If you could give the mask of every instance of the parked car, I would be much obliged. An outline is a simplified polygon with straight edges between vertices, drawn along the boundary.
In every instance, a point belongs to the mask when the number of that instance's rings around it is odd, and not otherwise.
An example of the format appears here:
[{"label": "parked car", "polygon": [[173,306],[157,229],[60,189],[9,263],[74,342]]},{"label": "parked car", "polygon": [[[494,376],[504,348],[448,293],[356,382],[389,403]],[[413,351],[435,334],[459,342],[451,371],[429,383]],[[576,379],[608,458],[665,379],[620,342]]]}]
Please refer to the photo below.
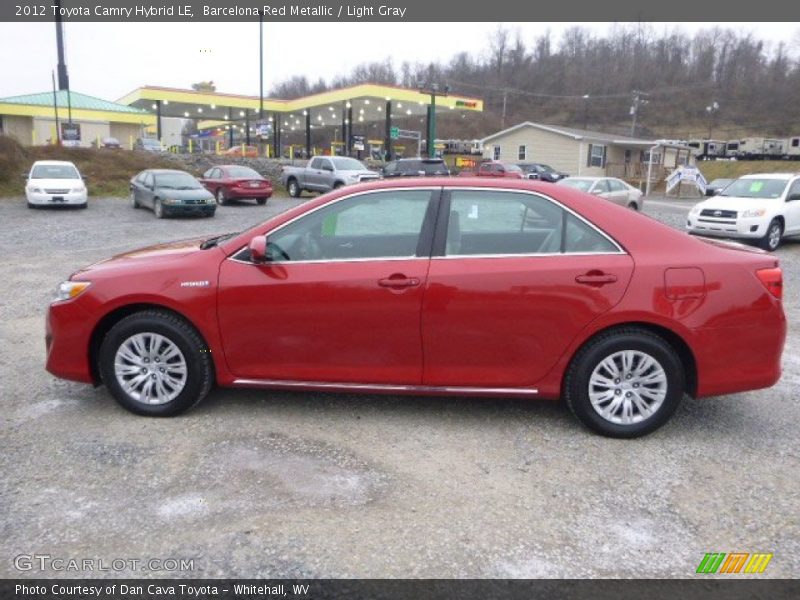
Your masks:
[{"label": "parked car", "polygon": [[570,176],[566,173],[557,171],[548,165],[540,163],[531,163],[524,162],[516,164],[522,169],[527,179],[536,179],[544,181],[555,182]]},{"label": "parked car", "polygon": [[406,159],[401,159],[387,163],[382,170],[382,174],[384,178],[401,177],[438,176],[449,176],[450,172],[444,160],[435,158],[410,158]]},{"label": "parked car", "polygon": [[634,210],[641,210],[643,205],[643,195],[641,191],[619,179],[607,177],[568,177],[558,181],[557,184],[574,188],[586,193],[592,194]]},{"label": "parked car", "polygon": [[485,161],[479,164],[477,171],[465,170],[459,173],[459,177],[486,177],[499,178],[524,179],[525,175],[519,166],[512,164],[506,164],[499,161]]},{"label": "parked car", "polygon": [[163,149],[161,143],[158,139],[148,138],[138,138],[134,144],[134,150],[145,151],[149,152],[158,153],[163,152]]},{"label": "parked car", "polygon": [[273,190],[271,182],[253,169],[248,167],[235,165],[220,165],[211,168],[205,172],[200,180],[204,187],[214,195],[218,205],[225,205],[229,199],[255,199],[258,204],[264,205],[272,194]]},{"label": "parked car", "polygon": [[35,161],[29,172],[22,174],[26,180],[25,191],[28,208],[35,208],[39,206],[68,205],[84,208],[88,207],[88,194],[85,180],[72,162],[64,161]]},{"label": "parked car", "polygon": [[800,176],[789,173],[746,175],[727,186],[721,193],[695,205],[688,215],[687,228],[690,233],[707,236],[734,238],[752,241],[765,250],[776,251],[784,237],[800,235]]},{"label": "parked car", "polygon": [[[99,147],[110,149],[121,149],[121,145],[118,139],[113,137],[104,137],[99,140]],[[98,147],[98,140],[92,141],[92,146]]]},{"label": "parked car", "polygon": [[779,378],[787,324],[781,303],[782,273],[775,258],[740,245],[695,238],[620,206],[599,202],[569,187],[531,181],[431,178],[424,181],[388,180],[345,188],[312,200],[242,232],[159,245],[119,255],[76,272],[60,286],[47,315],[47,369],[56,376],[86,383],[103,383],[120,404],[137,414],[171,416],[195,406],[215,385],[226,387],[564,399],[583,424],[605,435],[634,438],[665,424],[685,394],[700,398],[772,386]]},{"label": "parked car", "polygon": [[309,160],[306,167],[283,167],[281,178],[281,183],[285,185],[291,197],[299,197],[303,190],[326,192],[345,185],[373,180],[377,180],[380,176],[377,172],[369,170],[363,163],[355,159],[347,157],[333,157],[321,156]]},{"label": "parked car", "polygon": [[130,180],[130,201],[133,208],[149,207],[153,210],[157,218],[178,215],[199,215],[207,217],[215,216],[216,204],[214,197],[195,177],[183,171],[163,169],[149,169],[141,172]]},{"label": "parked car", "polygon": [[707,196],[713,196],[718,194],[722,192],[728,185],[734,181],[734,179],[729,179],[719,178],[714,180],[707,184],[705,194]]},{"label": "parked car", "polygon": [[229,156],[237,156],[249,158],[256,158],[260,155],[257,146],[237,145],[230,148],[223,152],[224,155]]}]

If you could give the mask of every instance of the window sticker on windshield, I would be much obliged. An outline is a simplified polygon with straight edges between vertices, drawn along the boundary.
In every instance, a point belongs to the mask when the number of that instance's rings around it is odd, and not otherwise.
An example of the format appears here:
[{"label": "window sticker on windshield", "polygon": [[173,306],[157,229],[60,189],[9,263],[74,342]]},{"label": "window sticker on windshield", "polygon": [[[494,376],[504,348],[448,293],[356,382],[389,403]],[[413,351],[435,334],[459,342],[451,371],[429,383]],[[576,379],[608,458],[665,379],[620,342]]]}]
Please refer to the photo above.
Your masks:
[{"label": "window sticker on windshield", "polygon": [[755,193],[756,193],[760,192],[763,187],[763,182],[761,181],[756,181],[750,184],[750,192]]},{"label": "window sticker on windshield", "polygon": [[478,219],[478,205],[474,203],[471,207],[470,211],[467,216],[470,219],[474,219],[472,220]]}]

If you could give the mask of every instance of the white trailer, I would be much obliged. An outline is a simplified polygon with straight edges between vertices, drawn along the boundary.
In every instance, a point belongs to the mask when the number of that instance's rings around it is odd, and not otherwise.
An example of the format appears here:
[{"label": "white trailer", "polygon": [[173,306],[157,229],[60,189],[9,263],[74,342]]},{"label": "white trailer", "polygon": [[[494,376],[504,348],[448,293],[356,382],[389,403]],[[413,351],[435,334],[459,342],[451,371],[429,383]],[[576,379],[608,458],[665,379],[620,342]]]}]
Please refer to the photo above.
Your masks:
[{"label": "white trailer", "polygon": [[726,156],[742,159],[777,159],[783,157],[783,152],[784,140],[779,139],[751,137],[737,140],[730,140],[726,143],[725,150]]},{"label": "white trailer", "polygon": [[797,137],[792,137],[785,140],[783,148],[783,154],[785,158],[792,160],[800,160],[800,136],[795,136]]}]

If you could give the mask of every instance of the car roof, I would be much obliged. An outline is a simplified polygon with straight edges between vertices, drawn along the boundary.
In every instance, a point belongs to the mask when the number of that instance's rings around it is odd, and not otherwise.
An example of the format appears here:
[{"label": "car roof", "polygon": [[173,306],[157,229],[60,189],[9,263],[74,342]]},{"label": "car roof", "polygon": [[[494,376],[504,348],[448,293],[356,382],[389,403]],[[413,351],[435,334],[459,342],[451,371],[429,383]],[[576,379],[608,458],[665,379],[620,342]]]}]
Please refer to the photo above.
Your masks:
[{"label": "car roof", "polygon": [[572,180],[598,181],[604,179],[614,179],[614,178],[602,176],[570,176],[560,180],[563,181],[567,179]]},{"label": "car roof", "polygon": [[156,174],[179,173],[183,174],[192,175],[185,171],[176,169],[146,169],[146,171]]},{"label": "car roof", "polygon": [[68,161],[44,160],[39,161],[34,161],[33,166],[41,165],[46,166],[50,166],[69,165],[74,167],[76,165],[72,162]]},{"label": "car roof", "polygon": [[418,157],[410,157],[408,158],[402,158],[397,160],[397,162],[407,162],[411,161],[430,162],[444,162],[444,159],[440,158]]},{"label": "car roof", "polygon": [[759,174],[750,174],[742,176],[740,179],[774,179],[778,180],[783,179],[787,179],[798,176],[798,173],[763,173]]}]

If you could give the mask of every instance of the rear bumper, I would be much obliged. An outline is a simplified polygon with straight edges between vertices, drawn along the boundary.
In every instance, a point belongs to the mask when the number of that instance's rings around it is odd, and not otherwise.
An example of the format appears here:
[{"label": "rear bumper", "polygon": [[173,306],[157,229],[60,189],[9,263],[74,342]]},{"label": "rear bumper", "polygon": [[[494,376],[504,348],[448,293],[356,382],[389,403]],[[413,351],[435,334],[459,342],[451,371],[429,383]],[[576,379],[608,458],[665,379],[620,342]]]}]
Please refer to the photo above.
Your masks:
[{"label": "rear bumper", "polygon": [[266,188],[232,188],[226,190],[226,198],[232,199],[270,198],[273,193],[273,187],[268,187]]},{"label": "rear bumper", "polygon": [[703,349],[701,354],[696,356],[697,361],[698,379],[697,397],[713,396],[771,387],[778,382],[781,376],[781,358],[786,337],[787,327],[784,313],[780,308],[773,323],[744,327],[709,328],[695,331],[694,347]]}]

